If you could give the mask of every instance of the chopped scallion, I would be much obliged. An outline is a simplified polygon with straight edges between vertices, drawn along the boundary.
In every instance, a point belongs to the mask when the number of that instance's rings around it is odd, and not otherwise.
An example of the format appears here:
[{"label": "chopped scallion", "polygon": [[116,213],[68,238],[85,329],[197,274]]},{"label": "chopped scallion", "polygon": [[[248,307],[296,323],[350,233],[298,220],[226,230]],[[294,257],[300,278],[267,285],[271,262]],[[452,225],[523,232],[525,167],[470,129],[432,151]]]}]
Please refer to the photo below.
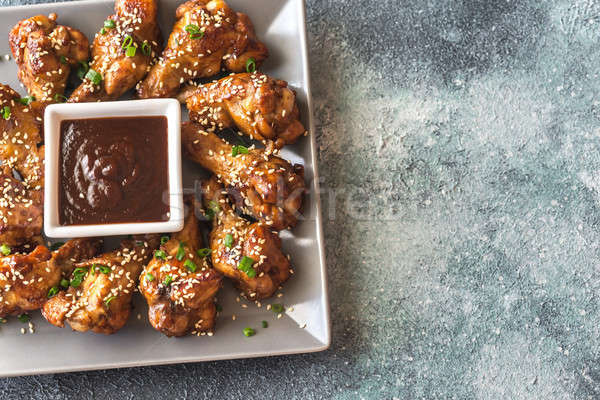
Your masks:
[{"label": "chopped scallion", "polygon": [[249,73],[254,73],[256,70],[256,63],[254,58],[250,57],[251,58],[248,58],[245,64],[246,70]]}]

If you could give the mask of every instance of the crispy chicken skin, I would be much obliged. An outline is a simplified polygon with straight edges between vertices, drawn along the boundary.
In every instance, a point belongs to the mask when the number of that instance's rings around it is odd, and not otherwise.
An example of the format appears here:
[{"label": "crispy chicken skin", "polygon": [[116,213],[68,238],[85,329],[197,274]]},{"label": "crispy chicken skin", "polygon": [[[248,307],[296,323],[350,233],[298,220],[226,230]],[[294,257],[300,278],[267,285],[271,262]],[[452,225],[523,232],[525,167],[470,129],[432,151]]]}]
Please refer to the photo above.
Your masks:
[{"label": "crispy chicken skin", "polygon": [[246,63],[251,57],[257,66],[268,56],[267,48],[256,37],[253,26],[247,15],[234,12],[223,0],[190,0],[179,6],[176,11],[176,21],[166,47],[158,61],[138,88],[138,98],[175,97],[182,83],[198,78],[210,77],[219,73],[222,69],[234,72],[246,71]]},{"label": "crispy chicken skin", "polygon": [[[115,333],[124,326],[130,316],[132,295],[135,289],[140,272],[152,253],[152,249],[158,245],[158,236],[150,235],[144,240],[123,240],[121,248],[77,264],[72,276],[71,285],[67,291],[61,292],[46,302],[42,310],[43,316],[52,324],[59,327],[64,327],[65,320],[75,331],[84,332],[90,330],[97,333],[110,334]],[[74,283],[78,276],[83,277],[80,284]]]},{"label": "crispy chicken skin", "polygon": [[61,101],[71,68],[78,66],[79,62],[86,62],[89,57],[89,42],[83,33],[76,29],[66,26],[56,24],[56,14],[52,13],[48,16],[39,15],[23,20],[16,24],[9,33],[9,41],[12,53],[18,67],[18,78],[25,86],[30,94],[40,101]]},{"label": "crispy chicken skin", "polygon": [[[43,167],[44,149],[40,144],[42,140],[40,132],[41,128],[43,109],[43,104],[36,101],[26,106],[19,101],[20,95],[6,85],[0,85],[0,108],[3,112],[3,116],[0,120],[0,159],[2,163],[0,170],[0,243],[15,246],[28,242],[32,237],[41,233],[42,225],[43,179]],[[22,181],[15,178],[16,174],[20,175]]]},{"label": "crispy chicken skin", "polygon": [[[203,201],[205,209],[210,209],[212,204],[218,204],[219,210],[214,214],[213,225],[209,240],[212,251],[211,256],[213,265],[216,270],[235,281],[237,287],[242,290],[249,300],[257,300],[271,297],[275,292],[290,276],[290,264],[288,258],[282,253],[280,237],[261,222],[251,223],[236,214],[229,202],[223,187],[214,175],[202,184]],[[251,266],[254,270],[251,276],[237,268],[243,257],[248,257],[255,261]]]},{"label": "crispy chicken skin", "polygon": [[201,126],[191,122],[182,123],[182,142],[186,153],[191,159],[212,172],[228,187],[228,192],[234,199],[237,208],[243,212],[256,218],[275,230],[287,229],[296,225],[305,190],[303,166],[297,164],[293,166],[285,160],[267,152],[263,149],[251,149],[245,154],[232,155],[233,147],[213,133],[204,131]]},{"label": "crispy chicken skin", "polygon": [[264,141],[272,141],[277,149],[287,144],[293,143],[307,131],[299,120],[299,112],[294,91],[287,87],[287,82],[275,79],[263,74],[255,73],[240,73],[223,78],[216,82],[197,86],[191,86],[183,91],[187,107],[190,112],[190,119],[200,124],[208,131],[213,131],[236,127],[244,134],[253,139]]},{"label": "crispy chicken skin", "polygon": [[51,252],[44,246],[37,246],[30,254],[12,254],[0,258],[0,316],[4,317],[38,309],[48,300],[50,288],[58,287],[63,275],[69,275],[73,268],[74,260],[80,261],[92,257],[98,252],[101,241],[94,239],[72,239],[55,251]]},{"label": "crispy chicken skin", "polygon": [[145,268],[140,279],[140,291],[148,303],[149,307],[149,320],[153,327],[167,336],[183,336],[190,333],[200,335],[213,330],[215,324],[216,314],[215,297],[222,284],[222,276],[212,268],[209,257],[197,254],[198,249],[202,246],[197,217],[191,199],[185,198],[189,209],[183,230],[172,235],[170,239],[161,245],[160,249]]},{"label": "crispy chicken skin", "polygon": [[[113,28],[105,28],[106,34],[98,33],[95,37],[92,47],[92,58],[89,67],[101,75],[102,79],[99,84],[94,84],[88,77],[74,91],[68,101],[73,102],[90,102],[115,100],[134,87],[147,73],[158,50],[161,39],[160,31],[157,21],[157,5],[155,0],[115,0],[115,14],[107,18],[115,23]],[[131,56],[126,54],[128,44],[136,47],[135,55]]]}]

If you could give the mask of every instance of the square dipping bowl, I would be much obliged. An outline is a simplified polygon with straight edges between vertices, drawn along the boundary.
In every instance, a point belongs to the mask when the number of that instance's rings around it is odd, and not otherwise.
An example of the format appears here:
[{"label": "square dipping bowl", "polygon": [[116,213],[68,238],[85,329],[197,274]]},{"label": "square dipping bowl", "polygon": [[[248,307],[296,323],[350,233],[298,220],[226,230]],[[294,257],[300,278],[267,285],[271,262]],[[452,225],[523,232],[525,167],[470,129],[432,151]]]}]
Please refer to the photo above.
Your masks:
[{"label": "square dipping bowl", "polygon": [[[85,103],[66,103],[49,105],[45,110],[44,121],[45,156],[44,221],[44,231],[47,236],[53,238],[63,238],[120,235],[171,232],[180,231],[183,227],[184,219],[181,159],[181,110],[179,102],[174,99],[150,99],[146,100],[137,100]],[[65,120],[118,117],[148,117],[151,116],[163,116],[167,118],[168,137],[167,135],[169,219],[165,221],[147,222],[108,223],[84,225],[61,225],[59,219],[60,165],[59,165],[61,146],[61,122]]]}]

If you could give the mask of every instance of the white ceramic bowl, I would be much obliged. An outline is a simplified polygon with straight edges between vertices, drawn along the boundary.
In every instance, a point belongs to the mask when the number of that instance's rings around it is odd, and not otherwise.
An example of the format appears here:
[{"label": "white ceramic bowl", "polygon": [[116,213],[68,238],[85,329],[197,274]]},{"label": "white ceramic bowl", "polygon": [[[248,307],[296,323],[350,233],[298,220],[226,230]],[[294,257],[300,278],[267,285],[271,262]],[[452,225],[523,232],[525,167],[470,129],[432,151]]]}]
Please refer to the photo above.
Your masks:
[{"label": "white ceramic bowl", "polygon": [[[64,238],[170,232],[180,231],[183,227],[183,199],[182,188],[180,131],[181,127],[181,110],[179,102],[174,99],[151,99],[110,102],[52,104],[46,108],[44,118],[45,152],[44,226],[46,236],[54,238]],[[132,117],[135,116],[166,116],[168,123],[168,172],[170,209],[169,220],[162,222],[128,223],[114,223],[87,225],[60,225],[58,207],[59,177],[60,126],[62,120],[111,117]]]}]

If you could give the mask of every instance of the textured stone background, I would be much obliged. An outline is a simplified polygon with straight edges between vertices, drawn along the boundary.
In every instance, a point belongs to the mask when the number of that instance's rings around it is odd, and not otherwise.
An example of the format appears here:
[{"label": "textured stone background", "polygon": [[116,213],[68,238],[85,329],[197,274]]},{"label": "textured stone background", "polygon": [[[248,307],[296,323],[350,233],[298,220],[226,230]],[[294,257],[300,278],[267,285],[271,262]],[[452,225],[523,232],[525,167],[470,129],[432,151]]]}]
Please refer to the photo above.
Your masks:
[{"label": "textured stone background", "polygon": [[[326,238],[333,325],[332,349],[322,353],[272,358],[7,379],[0,380],[0,395],[6,398],[60,398],[77,397],[127,399],[136,397],[187,398],[232,398],[533,399],[600,399],[600,297],[600,156],[599,47],[600,3],[589,0],[457,1],[446,0],[378,1],[308,0],[307,9],[320,167],[325,186],[335,190],[337,202],[324,198],[327,211]],[[17,4],[20,0],[0,0],[0,4]]]}]

